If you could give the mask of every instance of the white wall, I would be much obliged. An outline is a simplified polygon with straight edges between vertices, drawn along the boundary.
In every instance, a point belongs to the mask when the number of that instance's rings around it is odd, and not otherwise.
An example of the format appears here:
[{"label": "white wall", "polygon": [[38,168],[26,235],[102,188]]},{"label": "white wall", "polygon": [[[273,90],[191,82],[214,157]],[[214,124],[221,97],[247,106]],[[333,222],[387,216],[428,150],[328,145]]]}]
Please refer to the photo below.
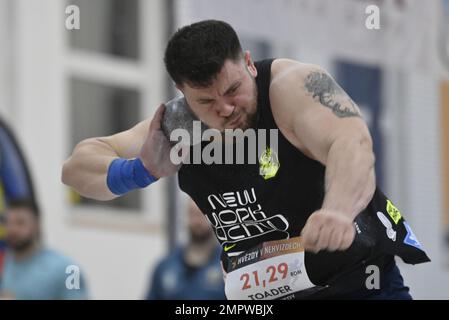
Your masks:
[{"label": "white wall", "polygon": [[2,45],[2,50],[0,50],[0,115],[4,118],[8,119],[10,111],[11,99],[10,101],[11,95],[10,94],[12,87],[11,89],[10,79],[11,75],[10,73],[11,69],[8,62],[10,58],[10,41],[11,39],[9,35],[12,31],[10,28],[10,20],[8,16],[8,0],[0,0],[0,42]]},{"label": "white wall", "polygon": [[415,232],[427,251],[433,262],[417,266],[402,265],[402,269],[408,284],[412,289],[412,293],[416,298],[431,299],[449,299],[449,271],[443,260],[444,255],[443,238],[443,212],[441,187],[442,183],[440,171],[441,167],[439,113],[439,82],[434,75],[420,73],[408,72],[403,74],[402,80],[405,84],[402,103],[399,107],[401,111],[401,124],[403,131],[401,142],[401,163],[407,174],[401,182],[402,193],[401,204],[401,210],[411,223]]}]

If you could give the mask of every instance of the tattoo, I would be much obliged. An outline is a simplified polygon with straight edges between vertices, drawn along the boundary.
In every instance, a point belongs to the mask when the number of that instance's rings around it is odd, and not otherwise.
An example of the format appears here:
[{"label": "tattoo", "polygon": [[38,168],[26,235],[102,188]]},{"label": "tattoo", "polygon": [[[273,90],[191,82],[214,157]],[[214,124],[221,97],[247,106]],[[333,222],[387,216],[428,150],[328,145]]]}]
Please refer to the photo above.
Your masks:
[{"label": "tattoo", "polygon": [[305,83],[305,87],[308,92],[311,93],[313,98],[318,100],[322,105],[331,109],[335,115],[341,118],[348,117],[359,117],[360,115],[358,109],[354,103],[337,83],[328,75],[324,72],[312,71],[307,77]]}]

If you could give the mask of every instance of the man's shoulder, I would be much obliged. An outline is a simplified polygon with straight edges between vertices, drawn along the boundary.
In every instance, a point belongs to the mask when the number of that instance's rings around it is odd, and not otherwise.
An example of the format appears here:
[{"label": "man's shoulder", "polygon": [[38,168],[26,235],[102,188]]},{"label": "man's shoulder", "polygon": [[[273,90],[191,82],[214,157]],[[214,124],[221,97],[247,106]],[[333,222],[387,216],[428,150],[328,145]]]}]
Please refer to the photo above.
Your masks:
[{"label": "man's shoulder", "polygon": [[[291,112],[297,112],[301,113],[303,109],[302,106],[307,106],[311,95],[308,86],[312,79],[314,85],[327,78],[322,76],[328,74],[320,65],[304,63],[289,59],[276,59],[272,64],[269,94],[274,117],[277,120],[288,123],[292,119]],[[320,85],[327,85],[325,83]]]},{"label": "man's shoulder", "polygon": [[175,248],[165,256],[158,261],[157,265],[158,267],[164,269],[169,266],[180,262],[182,259],[185,248],[184,246],[179,246]]},{"label": "man's shoulder", "polygon": [[54,268],[62,268],[66,269],[69,267],[74,265],[77,266],[75,262],[72,259],[65,255],[53,249],[50,249],[46,248],[42,250],[41,255],[41,260],[50,267],[50,266]]},{"label": "man's shoulder", "polygon": [[321,71],[324,72],[324,69],[320,66],[315,64],[305,63],[290,59],[284,58],[280,58],[274,60],[271,67],[271,79],[270,90],[276,90],[283,87],[288,86],[293,84],[298,90],[298,83],[304,83],[308,76],[313,72]]},{"label": "man's shoulder", "polygon": [[272,113],[275,121],[279,129],[289,142],[308,157],[313,159],[312,155],[305,146],[304,142],[300,141],[295,130],[296,126],[296,119],[303,118],[304,113],[307,112],[310,99],[310,94],[306,87],[308,81],[308,77],[318,72],[319,73],[325,72],[323,68],[318,65],[305,63],[289,59],[277,59],[272,63],[271,80],[269,92]]}]

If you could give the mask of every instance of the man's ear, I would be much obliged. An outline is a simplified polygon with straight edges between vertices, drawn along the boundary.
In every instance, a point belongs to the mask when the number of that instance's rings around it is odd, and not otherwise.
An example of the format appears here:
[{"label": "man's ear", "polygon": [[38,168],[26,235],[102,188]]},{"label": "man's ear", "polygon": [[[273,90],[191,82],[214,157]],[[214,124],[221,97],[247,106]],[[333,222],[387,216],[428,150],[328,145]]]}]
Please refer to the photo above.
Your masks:
[{"label": "man's ear", "polygon": [[249,73],[255,78],[257,75],[257,70],[251,57],[250,51],[246,50],[248,51],[245,51],[244,56],[245,64]]},{"label": "man's ear", "polygon": [[185,86],[182,84],[175,84],[176,89],[179,91],[179,92],[176,94],[180,94],[178,93],[180,92],[183,96],[185,96],[184,89],[185,91]]}]

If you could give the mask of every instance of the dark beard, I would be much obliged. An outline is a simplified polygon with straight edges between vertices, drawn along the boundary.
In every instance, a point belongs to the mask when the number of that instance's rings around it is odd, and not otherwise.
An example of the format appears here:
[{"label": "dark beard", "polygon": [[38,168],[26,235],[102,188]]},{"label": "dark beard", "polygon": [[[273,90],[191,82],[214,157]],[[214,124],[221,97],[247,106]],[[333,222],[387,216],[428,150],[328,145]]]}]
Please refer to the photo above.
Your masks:
[{"label": "dark beard", "polygon": [[32,238],[30,238],[16,243],[6,240],[8,247],[11,248],[12,251],[19,254],[24,252],[30,249],[34,244],[34,239]]},{"label": "dark beard", "polygon": [[253,79],[254,89],[254,98],[255,104],[254,113],[248,116],[247,122],[248,127],[246,128],[256,128],[259,118],[259,99],[257,83],[255,79]]},{"label": "dark beard", "polygon": [[254,114],[248,116],[246,125],[244,130],[251,128],[257,128],[257,125],[259,117],[259,109],[256,104],[256,110],[254,113]]},{"label": "dark beard", "polygon": [[192,244],[194,244],[201,245],[206,243],[212,239],[214,235],[213,232],[208,232],[200,233],[200,234],[192,232],[190,235],[190,239]]},{"label": "dark beard", "polygon": [[[235,130],[239,129],[243,131],[244,131],[251,128],[257,128],[257,126],[259,119],[258,95],[258,93],[257,84],[255,80],[254,81],[254,88],[253,92],[254,96],[254,104],[252,109],[255,111],[251,114],[245,112],[246,116],[247,116],[244,123],[243,122],[242,126],[231,130]],[[221,133],[223,140],[225,137],[225,131],[222,131]]]},{"label": "dark beard", "polygon": [[258,121],[259,117],[258,96],[258,91],[257,84],[255,80],[253,80],[254,86],[254,112],[251,114],[247,114],[247,116],[246,120],[242,129],[244,131],[247,129],[252,128],[256,128],[257,126]]}]

